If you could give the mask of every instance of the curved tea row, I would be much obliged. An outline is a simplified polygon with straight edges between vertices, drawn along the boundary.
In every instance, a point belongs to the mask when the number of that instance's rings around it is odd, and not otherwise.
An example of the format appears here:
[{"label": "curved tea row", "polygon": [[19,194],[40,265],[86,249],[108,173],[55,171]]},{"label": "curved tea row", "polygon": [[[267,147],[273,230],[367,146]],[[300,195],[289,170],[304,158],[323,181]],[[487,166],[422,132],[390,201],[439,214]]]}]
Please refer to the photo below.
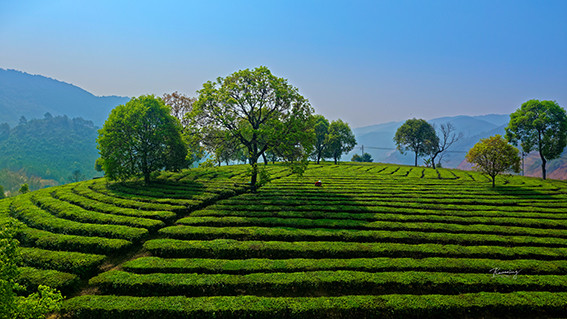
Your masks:
[{"label": "curved tea row", "polygon": [[[488,178],[473,172],[373,164],[309,165],[303,177],[290,175],[283,166],[267,165],[273,180],[255,193],[245,192],[246,166],[236,166],[161,174],[157,183],[149,186],[134,183],[110,184],[97,180],[48,189],[14,198],[7,209],[13,217],[26,225],[21,232],[25,269],[29,273],[51,271],[87,279],[89,285],[67,290],[76,292],[85,287],[89,293],[66,300],[64,312],[76,318],[123,318],[132,317],[203,318],[246,317],[255,318],[360,317],[557,316],[567,311],[567,191],[566,183],[513,176],[504,176],[494,190]],[[322,188],[313,184],[322,180]],[[71,260],[82,261],[73,266]]]}]

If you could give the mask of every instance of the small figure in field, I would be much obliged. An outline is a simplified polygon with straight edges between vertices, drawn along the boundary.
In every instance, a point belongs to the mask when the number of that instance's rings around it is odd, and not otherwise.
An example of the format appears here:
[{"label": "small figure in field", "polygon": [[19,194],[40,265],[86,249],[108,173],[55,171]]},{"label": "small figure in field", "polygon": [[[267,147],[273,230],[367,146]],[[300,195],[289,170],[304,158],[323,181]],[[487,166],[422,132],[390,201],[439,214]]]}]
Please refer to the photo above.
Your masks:
[{"label": "small figure in field", "polygon": [[316,182],[315,181],[315,186],[320,187],[322,186],[322,182],[320,180]]}]

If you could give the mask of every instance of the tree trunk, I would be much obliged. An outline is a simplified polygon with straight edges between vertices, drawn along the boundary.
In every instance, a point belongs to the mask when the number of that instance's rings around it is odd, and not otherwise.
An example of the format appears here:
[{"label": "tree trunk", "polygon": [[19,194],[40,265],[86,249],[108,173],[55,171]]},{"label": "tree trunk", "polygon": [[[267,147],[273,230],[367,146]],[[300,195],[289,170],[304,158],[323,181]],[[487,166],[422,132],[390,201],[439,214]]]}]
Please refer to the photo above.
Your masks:
[{"label": "tree trunk", "polygon": [[544,181],[546,178],[546,161],[542,156],[542,174]]},{"label": "tree trunk", "polygon": [[338,165],[338,162],[337,157],[334,157],[334,161],[335,165]]},{"label": "tree trunk", "polygon": [[251,185],[252,191],[254,191],[256,190],[257,176],[258,171],[257,167],[257,163],[253,163],[255,164],[251,164],[252,168],[251,179]]},{"label": "tree trunk", "polygon": [[415,155],[415,167],[419,166],[418,165],[418,153],[416,150]]},{"label": "tree trunk", "polygon": [[496,175],[494,176],[492,176],[492,188],[495,188],[495,179]]},{"label": "tree trunk", "polygon": [[264,162],[264,165],[268,165],[268,161],[266,156],[265,153],[262,153],[262,157]]},{"label": "tree trunk", "polygon": [[542,176],[545,181],[546,178],[546,160],[542,152],[542,140],[541,135],[542,133],[540,132],[538,137],[538,149],[540,157],[542,161]]},{"label": "tree trunk", "polygon": [[436,152],[431,158],[431,164],[433,169],[436,169],[435,162],[435,160],[437,156],[440,152]]},{"label": "tree trunk", "polygon": [[149,171],[145,171],[144,174],[144,181],[147,186],[150,182],[150,173]]},{"label": "tree trunk", "polygon": [[252,166],[251,179],[251,183],[250,181],[251,186],[251,190],[254,192],[256,191],[256,187],[258,174],[258,167],[257,163],[259,155],[257,155],[253,157],[251,156],[249,159],[250,165]]}]

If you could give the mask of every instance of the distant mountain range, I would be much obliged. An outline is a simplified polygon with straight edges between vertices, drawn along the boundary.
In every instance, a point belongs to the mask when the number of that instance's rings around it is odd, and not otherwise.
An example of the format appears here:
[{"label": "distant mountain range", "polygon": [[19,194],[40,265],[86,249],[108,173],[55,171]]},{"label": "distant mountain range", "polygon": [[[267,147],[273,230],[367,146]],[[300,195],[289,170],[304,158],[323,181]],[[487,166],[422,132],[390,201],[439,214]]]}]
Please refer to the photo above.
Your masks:
[{"label": "distant mountain range", "polygon": [[128,97],[112,96],[106,96],[98,97],[76,86],[40,75],[33,75],[19,71],[0,68],[0,123],[7,123],[11,126],[15,126],[23,115],[26,119],[42,118],[46,112],[54,116],[65,115],[72,118],[79,117],[93,121],[94,125],[101,127],[111,111],[115,106],[126,103],[129,99]]},{"label": "distant mountain range", "polygon": [[[36,119],[48,119],[47,113],[53,117],[66,115],[70,118],[80,118],[93,122],[92,133],[92,143],[88,152],[84,148],[81,153],[89,156],[84,167],[79,167],[88,179],[93,176],[92,162],[97,153],[95,147],[96,127],[101,127],[113,108],[128,101],[129,97],[111,96],[98,97],[76,86],[39,75],[33,75],[14,70],[0,69],[0,139],[4,131],[13,136],[22,129],[14,130],[23,115],[27,120]],[[504,129],[509,122],[509,114],[491,114],[479,116],[460,116],[439,118],[428,121],[438,127],[443,123],[453,123],[457,132],[462,132],[464,136],[459,142],[454,144],[444,158],[442,165],[448,167],[471,168],[463,161],[467,151],[482,138],[504,133]],[[393,138],[397,129],[404,122],[391,122],[353,129],[358,143],[355,150],[342,158],[349,161],[354,153],[360,153],[364,145],[364,151],[371,154],[375,162],[413,164],[413,153],[402,155],[395,148]],[[548,177],[558,179],[567,179],[567,152],[561,158],[548,163]],[[531,153],[525,160],[525,171],[527,176],[541,176],[539,157]],[[6,161],[0,170],[9,168],[11,172],[24,169],[28,174],[37,174],[41,170],[24,165],[16,166],[12,160],[8,166]],[[49,138],[49,130],[43,132],[46,143],[50,140],[61,140],[62,133],[59,129],[56,137]],[[78,167],[76,163],[71,167],[58,167],[59,172],[71,172]],[[72,152],[73,146],[57,151],[62,153],[69,151],[68,157],[78,160]],[[41,178],[51,178],[62,183],[63,173],[56,177],[39,174]],[[26,154],[26,149],[18,149],[19,154]],[[15,147],[9,147],[5,151],[8,157],[8,149],[12,150]],[[2,126],[2,123],[8,123],[10,127]],[[9,155],[13,159],[16,155]],[[77,134],[70,131],[69,134]],[[80,141],[85,145],[86,141]],[[32,154],[36,150],[30,150]]]},{"label": "distant mountain range", "polygon": [[[463,137],[451,147],[443,158],[442,167],[470,169],[470,165],[464,159],[467,152],[482,138],[486,138],[497,134],[504,135],[510,118],[509,114],[488,114],[490,115],[445,117],[429,120],[428,122],[438,128],[445,123],[451,123],[456,129],[456,133],[463,133]],[[375,162],[391,163],[413,165],[414,155],[411,151],[403,155],[397,150],[393,140],[394,135],[403,122],[389,122],[381,124],[352,129],[358,142],[356,149],[344,156],[343,160],[350,160],[355,153],[361,153],[364,146],[364,152],[371,154]],[[548,162],[548,177],[556,179],[567,179],[567,150],[561,158]],[[525,175],[541,177],[541,161],[538,154],[532,152],[524,159]]]}]

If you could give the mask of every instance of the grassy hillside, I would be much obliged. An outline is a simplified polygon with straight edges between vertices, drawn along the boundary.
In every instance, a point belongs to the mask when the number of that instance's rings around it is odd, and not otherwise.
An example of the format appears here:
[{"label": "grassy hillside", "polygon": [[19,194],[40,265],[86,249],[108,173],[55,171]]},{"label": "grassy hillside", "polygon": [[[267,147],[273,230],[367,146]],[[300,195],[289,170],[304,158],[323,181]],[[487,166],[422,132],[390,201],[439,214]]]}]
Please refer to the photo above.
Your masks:
[{"label": "grassy hillside", "polygon": [[[511,317],[562,316],[567,310],[567,183],[512,176],[499,179],[497,189],[490,188],[490,179],[476,173],[453,170],[437,170],[378,164],[311,165],[303,177],[290,176],[282,166],[270,165],[273,181],[252,194],[246,191],[246,165],[161,174],[157,183],[147,187],[139,183],[108,184],[102,179],[51,188],[0,201],[1,219],[14,218],[24,224],[20,236],[23,260],[21,282],[29,287],[44,283],[60,288],[68,297],[63,312],[74,318],[222,318],[233,317],[265,318],[464,317]],[[322,188],[312,185],[318,180],[323,182]]]}]

